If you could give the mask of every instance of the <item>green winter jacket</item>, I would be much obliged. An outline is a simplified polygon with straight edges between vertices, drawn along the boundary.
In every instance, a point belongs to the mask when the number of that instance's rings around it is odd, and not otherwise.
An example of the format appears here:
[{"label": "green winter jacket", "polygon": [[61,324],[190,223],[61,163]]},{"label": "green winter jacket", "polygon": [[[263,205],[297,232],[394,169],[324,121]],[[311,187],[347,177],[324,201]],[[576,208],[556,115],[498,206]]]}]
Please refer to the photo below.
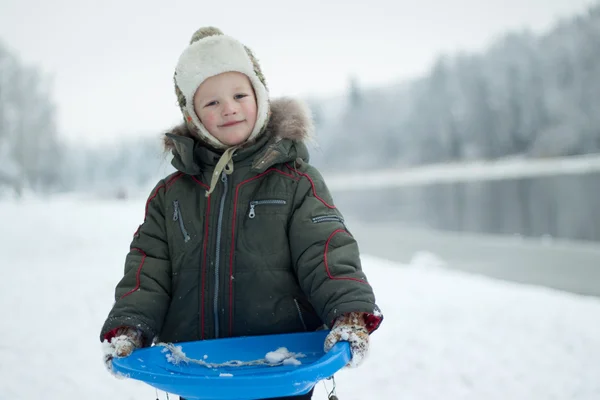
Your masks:
[{"label": "green winter jacket", "polygon": [[234,170],[231,175],[223,174],[211,195],[206,197],[214,167],[220,156],[194,139],[184,124],[167,135],[166,145],[174,152],[173,164],[178,171],[158,183],[147,200],[145,219],[135,234],[125,262],[124,275],[116,288],[114,305],[101,331],[101,341],[119,326],[138,327],[143,333],[146,345],[152,341],[177,342],[225,337],[284,333],[316,330],[345,312],[360,311],[373,315],[371,330],[377,329],[381,319],[372,288],[361,268],[358,246],[346,227],[341,213],[335,206],[323,179],[314,167],[309,165],[307,148],[303,142],[312,129],[309,116],[301,105],[289,99],[272,102],[270,121],[264,134],[254,143],[238,150],[233,156]]}]

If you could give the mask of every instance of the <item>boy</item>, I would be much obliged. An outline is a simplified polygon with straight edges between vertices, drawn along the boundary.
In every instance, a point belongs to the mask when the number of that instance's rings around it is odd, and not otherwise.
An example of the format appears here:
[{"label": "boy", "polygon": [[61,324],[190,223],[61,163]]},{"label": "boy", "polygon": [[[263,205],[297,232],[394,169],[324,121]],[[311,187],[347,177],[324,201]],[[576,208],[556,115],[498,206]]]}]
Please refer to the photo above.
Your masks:
[{"label": "boy", "polygon": [[[136,348],[151,345],[152,341],[179,342],[237,336],[260,335],[317,330],[324,325],[331,328],[323,347],[328,350],[340,340],[349,341],[352,353],[351,366],[358,366],[367,353],[369,335],[378,328],[383,318],[375,302],[375,296],[361,268],[358,248],[318,171],[308,163],[308,152],[304,142],[313,130],[307,109],[298,102],[289,100],[270,101],[265,81],[257,61],[247,47],[214,28],[203,28],[196,32],[178,61],[174,79],[176,93],[185,121],[166,135],[165,146],[173,155],[173,165],[178,171],[158,183],[147,201],[145,218],[135,235],[125,262],[125,274],[116,288],[115,303],[101,331],[101,339],[109,345],[104,360],[110,369],[112,358],[128,356]],[[306,395],[293,399],[311,399],[312,391]]]}]

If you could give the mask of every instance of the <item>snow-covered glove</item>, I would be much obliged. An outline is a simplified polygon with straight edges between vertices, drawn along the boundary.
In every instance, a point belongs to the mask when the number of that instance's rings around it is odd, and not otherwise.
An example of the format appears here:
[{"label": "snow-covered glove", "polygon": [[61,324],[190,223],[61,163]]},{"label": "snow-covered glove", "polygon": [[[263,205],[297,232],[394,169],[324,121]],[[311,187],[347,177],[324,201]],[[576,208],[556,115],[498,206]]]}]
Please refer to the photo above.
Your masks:
[{"label": "snow-covered glove", "polygon": [[119,378],[123,378],[114,372],[112,366],[112,360],[116,357],[120,358],[129,356],[136,348],[141,348],[143,343],[143,338],[142,333],[139,329],[128,327],[121,327],[110,333],[109,332],[110,339],[105,339],[102,344],[104,355],[104,362],[106,367],[110,373]]},{"label": "snow-covered glove", "polygon": [[349,342],[352,355],[352,359],[347,365],[347,367],[356,367],[362,363],[368,352],[369,346],[369,333],[367,328],[366,313],[358,312],[352,312],[343,315],[336,319],[332,329],[325,339],[324,349],[327,353],[334,345],[340,341],[345,341]]}]

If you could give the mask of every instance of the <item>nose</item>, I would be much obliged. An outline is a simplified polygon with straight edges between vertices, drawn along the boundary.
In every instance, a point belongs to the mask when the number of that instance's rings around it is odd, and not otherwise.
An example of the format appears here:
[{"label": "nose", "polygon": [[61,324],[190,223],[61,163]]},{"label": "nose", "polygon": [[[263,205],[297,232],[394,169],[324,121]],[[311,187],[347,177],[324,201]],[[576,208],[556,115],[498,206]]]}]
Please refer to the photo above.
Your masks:
[{"label": "nose", "polygon": [[229,116],[237,114],[237,107],[235,103],[231,101],[226,101],[223,105],[222,111],[224,116]]}]

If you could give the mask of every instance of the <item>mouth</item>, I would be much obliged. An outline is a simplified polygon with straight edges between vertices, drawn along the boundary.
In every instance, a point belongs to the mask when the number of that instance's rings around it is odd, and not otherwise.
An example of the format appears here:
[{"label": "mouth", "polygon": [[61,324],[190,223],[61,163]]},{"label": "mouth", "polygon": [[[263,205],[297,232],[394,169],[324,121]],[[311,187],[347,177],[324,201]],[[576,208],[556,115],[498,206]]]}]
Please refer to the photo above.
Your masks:
[{"label": "mouth", "polygon": [[234,121],[228,122],[224,124],[223,124],[219,127],[228,127],[236,125],[241,123],[245,121],[243,120],[241,121]]}]

